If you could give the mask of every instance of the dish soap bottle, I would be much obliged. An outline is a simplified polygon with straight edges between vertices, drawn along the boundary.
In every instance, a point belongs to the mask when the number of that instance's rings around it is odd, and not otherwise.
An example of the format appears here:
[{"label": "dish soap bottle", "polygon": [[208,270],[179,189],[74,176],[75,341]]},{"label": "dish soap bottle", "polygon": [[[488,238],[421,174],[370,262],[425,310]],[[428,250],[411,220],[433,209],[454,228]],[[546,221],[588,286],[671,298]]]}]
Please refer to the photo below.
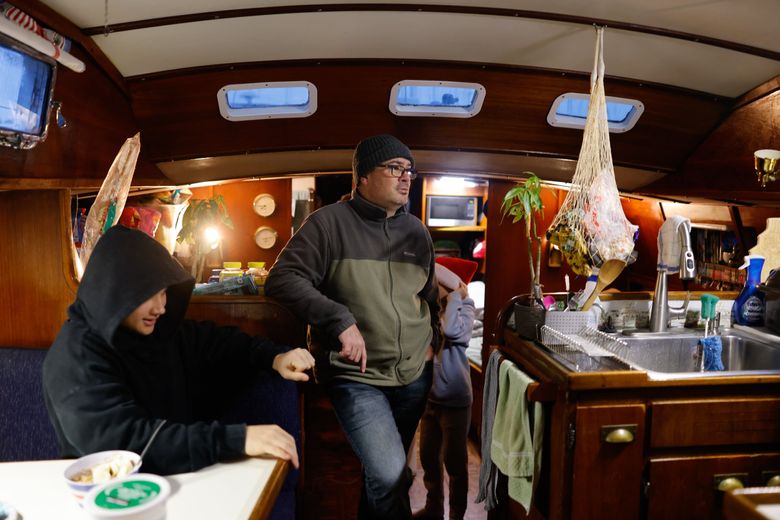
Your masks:
[{"label": "dish soap bottle", "polygon": [[746,262],[738,269],[743,269],[747,268],[747,277],[743,288],[734,303],[732,309],[732,323],[750,326],[762,326],[764,319],[764,305],[763,294],[757,289],[760,282],[761,274],[765,258],[758,255],[749,255],[744,257]]}]

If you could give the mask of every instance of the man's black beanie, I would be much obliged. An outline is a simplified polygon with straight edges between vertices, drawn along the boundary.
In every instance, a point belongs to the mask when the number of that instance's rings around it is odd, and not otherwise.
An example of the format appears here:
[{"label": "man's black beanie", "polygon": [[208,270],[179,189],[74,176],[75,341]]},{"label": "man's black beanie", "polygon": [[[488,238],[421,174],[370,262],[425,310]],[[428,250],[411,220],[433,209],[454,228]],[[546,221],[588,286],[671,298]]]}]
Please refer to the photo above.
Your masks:
[{"label": "man's black beanie", "polygon": [[388,160],[399,157],[408,159],[414,167],[414,160],[409,148],[394,136],[387,134],[382,134],[363,139],[355,148],[353,159],[353,174],[356,185],[359,183],[359,178],[367,176],[376,166]]}]

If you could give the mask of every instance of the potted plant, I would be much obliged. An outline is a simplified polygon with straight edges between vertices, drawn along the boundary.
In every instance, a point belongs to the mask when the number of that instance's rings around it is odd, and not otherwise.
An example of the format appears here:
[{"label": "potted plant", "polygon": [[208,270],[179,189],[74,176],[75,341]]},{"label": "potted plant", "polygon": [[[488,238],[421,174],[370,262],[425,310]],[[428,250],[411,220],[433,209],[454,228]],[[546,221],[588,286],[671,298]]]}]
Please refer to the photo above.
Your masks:
[{"label": "potted plant", "polygon": [[[513,224],[524,220],[529,267],[531,278],[530,294],[532,299],[531,306],[541,305],[542,297],[540,278],[542,243],[541,237],[537,232],[536,217],[543,215],[543,205],[541,197],[541,188],[540,179],[531,172],[522,172],[529,175],[525,182],[509,190],[505,196],[501,208],[502,216],[511,216]],[[534,258],[533,247],[536,243],[536,257]]]},{"label": "potted plant", "polygon": [[210,198],[204,199],[191,199],[182,219],[182,227],[176,240],[180,243],[184,242],[190,245],[192,261],[191,268],[191,274],[197,281],[201,281],[201,276],[207,254],[220,245],[219,241],[206,236],[208,228],[215,228],[221,225],[234,230],[233,223],[229,216],[223,195],[219,194]]},{"label": "potted plant", "polygon": [[[503,200],[501,208],[502,217],[512,216],[512,223],[523,221],[527,248],[529,271],[531,275],[531,285],[527,300],[519,296],[514,306],[515,322],[515,330],[522,336],[533,340],[537,339],[540,327],[544,322],[544,315],[545,311],[542,302],[542,295],[540,279],[541,256],[542,248],[541,238],[537,232],[536,217],[543,214],[543,204],[541,198],[541,188],[540,179],[531,172],[523,172],[529,176],[524,182],[509,190]],[[536,256],[534,259],[534,242],[536,246]]]}]

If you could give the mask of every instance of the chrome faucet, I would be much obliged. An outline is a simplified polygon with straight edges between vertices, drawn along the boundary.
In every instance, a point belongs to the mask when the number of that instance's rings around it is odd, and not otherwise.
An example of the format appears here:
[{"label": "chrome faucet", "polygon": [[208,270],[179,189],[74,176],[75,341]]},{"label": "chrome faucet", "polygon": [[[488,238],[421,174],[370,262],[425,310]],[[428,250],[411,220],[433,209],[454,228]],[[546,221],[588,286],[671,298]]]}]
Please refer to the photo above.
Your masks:
[{"label": "chrome faucet", "polygon": [[[690,299],[690,291],[688,291],[681,307],[672,307],[668,302],[667,269],[658,269],[657,277],[652,304],[649,328],[651,332],[663,332],[668,329],[670,318],[677,316],[684,316],[687,311]],[[691,247],[690,235],[685,226],[680,226],[678,230],[682,244],[679,275],[681,280],[689,280],[694,278],[696,273],[694,257]]]}]

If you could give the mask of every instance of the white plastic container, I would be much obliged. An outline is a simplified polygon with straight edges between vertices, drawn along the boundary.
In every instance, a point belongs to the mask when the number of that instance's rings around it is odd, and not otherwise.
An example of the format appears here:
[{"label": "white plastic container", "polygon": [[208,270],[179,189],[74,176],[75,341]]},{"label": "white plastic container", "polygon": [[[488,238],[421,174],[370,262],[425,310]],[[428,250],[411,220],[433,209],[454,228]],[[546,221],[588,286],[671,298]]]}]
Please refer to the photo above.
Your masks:
[{"label": "white plastic container", "polygon": [[97,520],[109,520],[113,519],[130,520],[163,520],[166,515],[166,503],[171,491],[171,485],[165,478],[151,474],[140,473],[116,479],[95,488],[84,498],[83,507],[89,518]]}]

